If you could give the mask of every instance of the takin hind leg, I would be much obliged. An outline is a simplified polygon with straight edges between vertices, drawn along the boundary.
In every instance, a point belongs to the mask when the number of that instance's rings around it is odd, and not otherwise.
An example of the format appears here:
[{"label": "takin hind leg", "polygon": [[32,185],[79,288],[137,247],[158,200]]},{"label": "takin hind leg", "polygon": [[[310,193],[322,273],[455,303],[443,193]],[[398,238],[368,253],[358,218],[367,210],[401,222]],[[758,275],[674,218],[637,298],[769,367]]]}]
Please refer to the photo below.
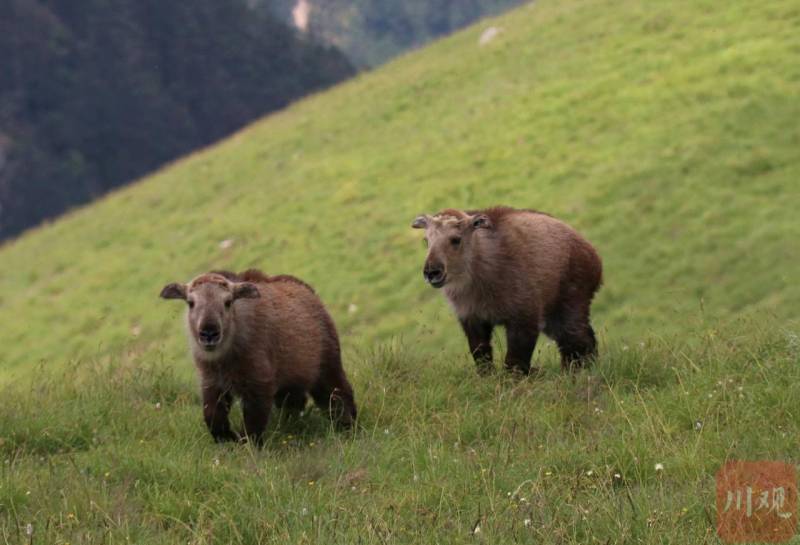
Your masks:
[{"label": "takin hind leg", "polygon": [[345,376],[340,363],[338,367],[323,369],[322,375],[310,392],[315,404],[322,410],[328,414],[332,421],[342,428],[348,429],[355,423],[357,412],[352,387]]},{"label": "takin hind leg", "polygon": [[573,371],[590,366],[597,355],[597,344],[594,331],[590,324],[588,304],[583,303],[564,308],[556,318],[553,330],[551,334],[558,346],[561,356],[563,371]]}]

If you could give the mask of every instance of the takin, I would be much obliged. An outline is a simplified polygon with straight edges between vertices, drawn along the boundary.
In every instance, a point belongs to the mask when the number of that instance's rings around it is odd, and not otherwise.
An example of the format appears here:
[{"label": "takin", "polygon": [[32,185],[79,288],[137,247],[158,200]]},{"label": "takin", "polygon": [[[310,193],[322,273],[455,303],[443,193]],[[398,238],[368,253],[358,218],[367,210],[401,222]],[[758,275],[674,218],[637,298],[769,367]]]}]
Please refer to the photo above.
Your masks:
[{"label": "takin", "polygon": [[527,374],[531,372],[530,362],[539,334],[543,332],[558,344],[563,370],[572,370],[589,363],[597,354],[596,338],[590,323],[590,304],[602,281],[602,261],[591,244],[567,224],[544,213],[507,207],[495,207],[482,210],[466,211],[447,209],[434,215],[420,215],[414,221],[411,227],[425,230],[425,239],[428,249],[423,271],[425,280],[435,288],[441,288],[459,320],[480,374],[492,370],[492,333],[495,326],[505,326],[507,339],[506,369]]},{"label": "takin", "polygon": [[185,300],[188,306],[186,316],[190,346],[201,381],[204,420],[213,438],[218,442],[240,439],[231,429],[228,416],[234,396],[241,399],[244,424],[244,436],[259,445],[273,404],[291,411],[300,411],[305,407],[308,392],[317,405],[342,427],[350,427],[357,417],[353,393],[342,366],[339,339],[333,321],[313,289],[301,280],[287,275],[269,277],[256,270],[249,270],[239,274],[223,271],[214,271],[200,275],[187,284],[173,283],[166,285],[160,293],[161,298]]}]

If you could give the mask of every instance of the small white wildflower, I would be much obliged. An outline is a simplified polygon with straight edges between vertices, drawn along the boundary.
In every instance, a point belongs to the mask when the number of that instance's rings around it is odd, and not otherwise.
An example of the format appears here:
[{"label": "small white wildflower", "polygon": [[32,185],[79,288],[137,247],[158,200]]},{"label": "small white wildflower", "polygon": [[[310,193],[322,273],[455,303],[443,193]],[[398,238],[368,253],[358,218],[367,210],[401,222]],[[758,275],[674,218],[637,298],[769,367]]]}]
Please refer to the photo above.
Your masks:
[{"label": "small white wildflower", "polygon": [[701,420],[697,420],[694,424],[694,429],[698,431],[700,431],[703,427],[703,423]]},{"label": "small white wildflower", "polygon": [[358,307],[356,304],[352,303],[350,303],[347,310],[349,314],[354,314],[358,311]]},{"label": "small white wildflower", "polygon": [[213,466],[216,467],[218,467],[220,465],[220,461],[219,458],[214,458],[213,462]]},{"label": "small white wildflower", "polygon": [[530,518],[525,518],[523,522],[525,527],[530,527],[532,522]]},{"label": "small white wildflower", "polygon": [[308,509],[305,507],[304,506],[301,510],[301,515],[306,516],[308,513]]},{"label": "small white wildflower", "polygon": [[413,480],[414,482],[418,482],[419,478],[420,477],[416,474],[413,475]]},{"label": "small white wildflower", "polygon": [[227,249],[231,248],[235,240],[231,239],[224,239],[226,240],[222,240],[219,244],[220,249]]},{"label": "small white wildflower", "polygon": [[155,405],[155,409],[158,410],[162,409],[161,408],[161,403],[159,402],[158,401]]},{"label": "small white wildflower", "polygon": [[472,534],[475,535],[479,534],[481,531],[480,523],[477,523],[473,529]]},{"label": "small white wildflower", "polygon": [[659,471],[659,472],[664,470],[664,465],[661,463],[656,463],[654,467],[655,467],[655,471]]},{"label": "small white wildflower", "polygon": [[32,536],[33,532],[33,525],[30,523],[29,522],[26,526],[26,535],[28,536]]},{"label": "small white wildflower", "polygon": [[628,351],[629,349],[628,345],[623,345],[622,350],[624,351]]},{"label": "small white wildflower", "polygon": [[614,473],[613,477],[616,479],[620,479],[622,478],[620,473]]},{"label": "small white wildflower", "polygon": [[593,474],[593,470],[588,470],[587,472],[586,470],[586,475],[588,476],[592,476]]},{"label": "small white wildflower", "polygon": [[790,349],[797,349],[800,345],[800,338],[797,334],[791,333],[787,333],[786,336],[788,345]]},{"label": "small white wildflower", "polygon": [[390,435],[388,434],[390,433],[388,428],[387,427],[384,431],[385,436],[386,435]]}]

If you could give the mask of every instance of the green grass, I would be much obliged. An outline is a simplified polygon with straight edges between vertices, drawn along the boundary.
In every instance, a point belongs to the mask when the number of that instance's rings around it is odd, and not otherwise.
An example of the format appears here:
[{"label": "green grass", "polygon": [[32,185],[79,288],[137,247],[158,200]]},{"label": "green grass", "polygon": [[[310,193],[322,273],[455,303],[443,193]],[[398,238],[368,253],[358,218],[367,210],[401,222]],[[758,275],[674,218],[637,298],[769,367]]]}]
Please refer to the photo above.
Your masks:
[{"label": "green grass", "polygon": [[[35,543],[287,543],[534,542],[557,543],[714,543],[713,474],[729,458],[796,460],[798,438],[800,220],[800,7],[790,0],[668,3],[543,0],[449,38],[250,126],[233,137],[0,248],[0,381],[5,385],[0,413],[0,542],[24,543],[29,522]],[[601,357],[595,368],[572,379],[560,374],[553,345],[542,342],[536,356],[544,363],[545,376],[535,381],[475,377],[459,330],[442,297],[421,282],[422,244],[409,222],[420,212],[498,203],[540,208],[573,223],[596,245],[604,259],[606,282],[595,304],[594,322],[601,334]],[[213,445],[204,431],[178,305],[157,300],[162,285],[213,268],[250,268],[301,276],[316,287],[337,320],[362,419],[353,435],[331,433],[315,409],[298,421],[280,423],[263,452]],[[503,28],[493,43],[478,47],[479,32],[490,23]]]},{"label": "green grass", "polygon": [[800,342],[789,331],[767,331],[743,321],[733,331],[748,330],[747,337],[710,330],[691,338],[691,347],[676,338],[645,341],[642,346],[607,342],[602,365],[573,379],[560,373],[554,348],[545,350],[546,372],[541,379],[518,381],[501,374],[479,379],[463,357],[434,358],[395,344],[351,360],[362,410],[359,426],[351,435],[332,432],[319,412],[313,409],[296,421],[272,425],[265,450],[213,445],[202,425],[192,382],[161,365],[72,368],[4,394],[0,423],[5,434],[0,450],[0,505],[7,522],[0,535],[8,543],[24,542],[26,524],[33,523],[35,543],[312,543],[491,543],[519,541],[537,543],[717,543],[713,530],[714,472],[729,458],[795,459],[800,431],[795,407],[800,393]]}]

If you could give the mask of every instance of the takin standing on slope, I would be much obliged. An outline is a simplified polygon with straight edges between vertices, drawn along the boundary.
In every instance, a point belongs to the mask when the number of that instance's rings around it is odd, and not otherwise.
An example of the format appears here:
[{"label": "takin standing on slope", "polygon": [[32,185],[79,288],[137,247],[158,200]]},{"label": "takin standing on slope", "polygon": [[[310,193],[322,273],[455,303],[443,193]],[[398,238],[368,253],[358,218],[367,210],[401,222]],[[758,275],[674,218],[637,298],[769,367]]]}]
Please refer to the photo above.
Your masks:
[{"label": "takin standing on slope", "polygon": [[309,392],[316,404],[344,428],[352,425],[357,415],[353,392],[342,367],[339,340],[333,321],[313,289],[299,279],[286,275],[269,277],[254,269],[238,274],[225,271],[215,271],[201,275],[187,284],[174,283],[166,285],[161,292],[161,298],[186,300],[188,307],[186,316],[191,350],[201,379],[204,420],[216,442],[237,440],[238,436],[231,429],[228,416],[234,395],[241,398],[246,437],[259,444],[273,404],[295,411],[303,410]]},{"label": "takin standing on slope", "polygon": [[481,374],[492,369],[491,339],[494,326],[505,325],[507,338],[506,368],[526,374],[530,373],[530,361],[541,331],[556,341],[561,355],[563,369],[575,369],[590,361],[596,354],[596,338],[590,323],[590,304],[602,281],[602,263],[593,246],[568,225],[544,213],[507,207],[495,207],[477,211],[445,210],[433,216],[421,215],[414,220],[412,228],[424,229],[428,252],[423,271],[425,280],[434,288],[441,288],[456,313],[468,340],[470,350]]}]

